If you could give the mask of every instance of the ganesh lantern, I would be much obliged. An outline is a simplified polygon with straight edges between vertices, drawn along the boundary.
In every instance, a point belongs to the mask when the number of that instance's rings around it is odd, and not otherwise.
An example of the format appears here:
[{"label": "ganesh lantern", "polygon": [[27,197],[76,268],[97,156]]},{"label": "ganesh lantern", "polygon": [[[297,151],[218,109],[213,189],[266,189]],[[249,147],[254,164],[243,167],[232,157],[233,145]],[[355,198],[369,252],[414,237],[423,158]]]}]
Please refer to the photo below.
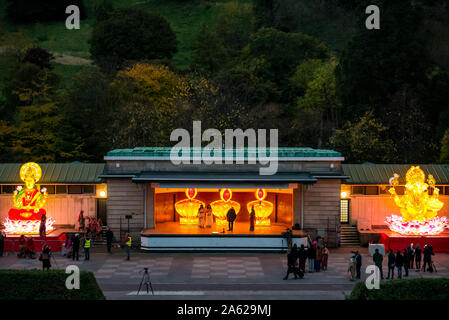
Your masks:
[{"label": "ganesh lantern", "polygon": [[220,189],[220,200],[215,201],[210,204],[213,214],[216,218],[216,224],[218,228],[226,227],[227,221],[227,214],[230,209],[234,208],[236,215],[240,212],[240,205],[238,202],[231,200],[232,196],[232,191],[229,189]]},{"label": "ganesh lantern", "polygon": [[54,220],[51,218],[47,218],[46,212],[43,208],[48,197],[47,191],[45,188],[39,189],[36,184],[40,179],[42,175],[42,171],[39,165],[32,162],[30,162],[23,165],[20,169],[20,177],[26,186],[18,186],[13,195],[13,200],[14,208],[11,208],[8,213],[8,218],[4,221],[5,231],[6,233],[15,234],[39,234],[39,228],[43,216],[45,216],[46,232],[48,233],[55,229],[53,227]]},{"label": "ganesh lantern", "polygon": [[204,202],[196,199],[195,198],[197,194],[197,188],[187,188],[185,192],[187,198],[179,201],[175,203],[175,208],[178,213],[180,217],[180,224],[198,224],[198,212],[201,205],[205,206]]},{"label": "ganesh lantern", "polygon": [[260,188],[255,191],[255,195],[257,200],[249,202],[247,205],[248,212],[251,212],[252,207],[254,207],[255,215],[256,219],[255,222],[256,226],[270,226],[270,221],[269,217],[273,210],[273,203],[263,200],[266,198],[267,194],[266,190]]},{"label": "ganesh lantern", "polygon": [[397,194],[395,188],[399,183],[399,175],[395,174],[390,180],[391,187],[389,191],[395,203],[400,209],[402,216],[394,215],[386,218],[386,223],[392,231],[405,235],[435,235],[441,233],[447,227],[448,217],[438,217],[438,211],[443,207],[443,203],[439,199],[439,190],[435,185],[435,180],[433,176],[429,174],[426,184],[424,172],[417,166],[413,166],[406,172],[406,181],[404,195],[401,196]]}]

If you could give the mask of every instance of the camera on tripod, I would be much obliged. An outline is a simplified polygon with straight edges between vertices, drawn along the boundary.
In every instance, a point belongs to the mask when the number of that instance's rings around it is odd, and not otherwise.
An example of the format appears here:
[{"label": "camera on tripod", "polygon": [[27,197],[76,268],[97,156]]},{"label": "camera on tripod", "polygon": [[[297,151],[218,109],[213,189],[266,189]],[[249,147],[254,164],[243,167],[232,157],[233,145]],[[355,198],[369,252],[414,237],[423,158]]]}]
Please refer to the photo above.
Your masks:
[{"label": "camera on tripod", "polygon": [[139,294],[142,286],[144,283],[146,287],[147,295],[149,292],[150,287],[151,289],[152,295],[154,295],[154,293],[148,270],[149,269],[148,267],[144,267],[142,280],[141,280],[137,294],[138,296]]}]

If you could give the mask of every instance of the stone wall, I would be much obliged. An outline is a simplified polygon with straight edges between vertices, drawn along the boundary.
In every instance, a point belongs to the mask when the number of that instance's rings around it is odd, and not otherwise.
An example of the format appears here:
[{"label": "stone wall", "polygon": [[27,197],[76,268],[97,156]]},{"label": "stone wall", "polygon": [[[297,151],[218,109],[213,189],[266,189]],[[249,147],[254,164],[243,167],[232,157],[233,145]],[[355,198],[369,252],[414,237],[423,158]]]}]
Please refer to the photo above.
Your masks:
[{"label": "stone wall", "polygon": [[121,222],[122,238],[122,242],[128,227],[128,222],[125,218],[126,215],[132,215],[132,219],[129,222],[130,232],[134,242],[138,243],[140,240],[140,233],[143,229],[144,225],[144,185],[133,183],[131,179],[123,179],[109,178],[107,181],[108,188],[107,209],[108,224],[111,228],[117,240],[120,241],[120,224]]},{"label": "stone wall", "polygon": [[339,230],[340,204],[340,179],[319,179],[316,184],[312,185],[311,188],[305,188],[304,195],[304,230],[309,232],[311,237],[315,237],[320,230],[324,232],[324,236],[330,247],[336,246],[339,242],[337,230]]}]

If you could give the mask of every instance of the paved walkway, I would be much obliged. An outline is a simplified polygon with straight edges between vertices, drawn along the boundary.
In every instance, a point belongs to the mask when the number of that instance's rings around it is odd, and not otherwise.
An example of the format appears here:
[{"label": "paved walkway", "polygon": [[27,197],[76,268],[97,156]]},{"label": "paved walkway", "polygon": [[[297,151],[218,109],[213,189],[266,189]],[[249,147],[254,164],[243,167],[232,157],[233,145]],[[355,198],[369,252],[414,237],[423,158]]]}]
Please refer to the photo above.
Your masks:
[{"label": "paved walkway", "polygon": [[[126,262],[123,250],[115,249],[114,254],[106,254],[102,248],[96,248],[91,254],[91,261],[73,261],[61,256],[55,255],[56,263],[52,261],[53,268],[64,269],[67,265],[76,264],[82,270],[93,271],[107,299],[249,299],[253,300],[260,299],[344,299],[345,294],[349,294],[355,282],[348,281],[346,272],[351,249],[332,249],[329,261],[329,271],[317,273],[306,273],[304,279],[294,280],[292,274],[290,280],[282,280],[286,271],[286,255],[273,253],[157,253],[133,252],[131,260]],[[37,260],[23,259],[11,255],[0,258],[0,269],[41,269],[41,263]],[[435,258],[435,264],[438,272],[432,274],[410,271],[409,278],[426,277],[449,277],[449,254],[438,254]],[[145,289],[137,296],[137,291],[144,267],[148,267],[155,294],[146,295]],[[363,258],[362,281],[366,276],[363,271],[373,260],[368,256],[366,248],[359,248]],[[386,261],[384,261],[384,273],[386,270]]]}]

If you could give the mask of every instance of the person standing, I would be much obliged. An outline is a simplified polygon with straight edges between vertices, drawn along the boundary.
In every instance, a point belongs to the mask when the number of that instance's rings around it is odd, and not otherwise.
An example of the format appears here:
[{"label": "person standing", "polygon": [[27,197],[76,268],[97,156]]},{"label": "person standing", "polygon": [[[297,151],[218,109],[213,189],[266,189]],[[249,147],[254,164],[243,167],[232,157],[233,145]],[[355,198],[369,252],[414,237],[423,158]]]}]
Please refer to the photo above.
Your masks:
[{"label": "person standing", "polygon": [[72,259],[74,262],[75,258],[78,262],[79,258],[79,253],[80,243],[79,234],[77,233],[73,236],[72,237]]},{"label": "person standing", "polygon": [[307,252],[308,262],[308,271],[309,273],[313,273],[315,269],[315,261],[316,253],[314,245],[312,245],[308,248]]},{"label": "person standing", "polygon": [[83,260],[90,260],[90,252],[91,244],[91,240],[89,236],[86,236],[83,247],[84,247],[84,251],[85,259]]},{"label": "person standing", "polygon": [[390,247],[388,257],[388,274],[387,279],[390,279],[390,271],[391,273],[391,278],[393,281],[394,277],[394,270],[396,262],[396,258],[394,254],[392,249]]},{"label": "person standing", "polygon": [[322,267],[323,271],[327,271],[328,261],[329,251],[326,244],[324,244],[324,246],[322,250]]},{"label": "person standing", "polygon": [[408,277],[408,273],[410,262],[410,258],[407,249],[403,249],[403,263],[405,274],[405,275],[403,276]]},{"label": "person standing", "polygon": [[426,272],[426,266],[428,266],[428,270],[427,271],[433,272],[431,255],[432,256],[433,254],[434,256],[433,249],[430,245],[426,244],[424,247],[423,254],[423,271]]},{"label": "person standing", "polygon": [[416,271],[420,271],[421,267],[422,253],[420,245],[421,244],[417,244],[415,251],[415,255],[414,253],[415,259],[415,263]]},{"label": "person standing", "polygon": [[318,245],[317,244],[316,249],[315,264],[315,268],[316,272],[320,272],[321,267],[322,255],[322,250],[320,246]]},{"label": "person standing", "polygon": [[79,231],[82,231],[83,233],[85,226],[85,219],[83,213],[84,213],[83,210],[81,210],[78,218],[79,227]]},{"label": "person standing", "polygon": [[6,239],[6,235],[2,230],[0,233],[0,257],[2,257],[3,256],[5,240]]},{"label": "person standing", "polygon": [[42,261],[42,266],[44,271],[45,269],[49,270],[51,266],[50,259],[50,255],[51,255],[50,251],[51,251],[47,244],[44,244],[39,260]]},{"label": "person standing", "polygon": [[212,210],[210,204],[208,204],[206,208],[206,226],[207,228],[211,228],[213,223],[213,217]]},{"label": "person standing", "polygon": [[254,231],[255,223],[256,216],[255,215],[254,204],[251,208],[250,217],[250,231]]},{"label": "person standing", "polygon": [[297,280],[299,275],[301,277],[296,266],[297,261],[298,257],[298,253],[297,246],[295,243],[291,251],[288,253],[287,258],[287,273],[283,280],[287,280],[290,273],[293,273],[295,277]]},{"label": "person standing", "polygon": [[228,231],[233,231],[233,228],[234,222],[236,218],[236,213],[233,207],[231,207],[227,214],[227,219],[229,227]]},{"label": "person standing", "polygon": [[132,239],[129,233],[127,233],[125,240],[125,246],[126,250],[127,258],[126,260],[130,260],[130,251],[132,244]]},{"label": "person standing", "polygon": [[302,273],[305,273],[305,265],[307,257],[307,253],[305,249],[304,244],[301,244],[298,255],[299,259],[299,268]]},{"label": "person standing", "polygon": [[202,228],[204,227],[204,219],[205,211],[203,205],[201,204],[199,209],[198,212],[198,225],[201,229]]},{"label": "person standing", "polygon": [[383,280],[383,269],[382,265],[383,261],[383,257],[382,254],[379,253],[379,248],[378,250],[376,247],[375,252],[373,255],[373,260],[375,264],[379,269],[379,273],[380,273],[381,280]]},{"label": "person standing", "polygon": [[356,270],[356,278],[359,279],[361,278],[361,274],[362,258],[358,250],[355,252]]},{"label": "person standing", "polygon": [[356,267],[356,263],[355,256],[352,256],[349,261],[348,272],[348,277],[350,281],[354,281],[355,279]]},{"label": "person standing", "polygon": [[44,214],[42,214],[40,224],[39,230],[39,234],[41,237],[45,237],[46,235],[46,215]]},{"label": "person standing", "polygon": [[399,250],[398,249],[396,256],[396,265],[398,273],[398,279],[402,279],[402,268],[404,264],[404,258]]},{"label": "person standing", "polygon": [[412,269],[413,269],[415,257],[415,249],[412,242],[411,244],[410,242],[410,246],[407,248],[407,252],[410,260],[409,268]]},{"label": "person standing", "polygon": [[108,225],[105,235],[106,237],[107,251],[108,253],[112,253],[111,250],[113,238],[114,236],[112,231]]}]

